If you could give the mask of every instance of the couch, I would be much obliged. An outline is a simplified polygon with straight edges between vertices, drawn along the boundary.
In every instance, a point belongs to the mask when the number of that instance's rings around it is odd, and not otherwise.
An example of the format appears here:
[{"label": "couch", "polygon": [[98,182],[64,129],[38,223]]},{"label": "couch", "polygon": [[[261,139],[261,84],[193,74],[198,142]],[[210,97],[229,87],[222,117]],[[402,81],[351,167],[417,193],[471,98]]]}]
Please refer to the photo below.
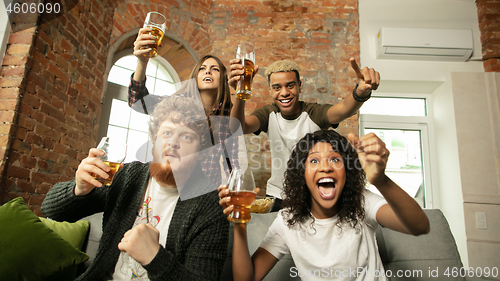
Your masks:
[{"label": "couch", "polygon": [[[392,275],[388,280],[403,280],[407,281],[416,280],[420,281],[451,280],[499,280],[490,278],[466,277],[461,277],[459,272],[462,265],[455,241],[446,219],[440,210],[436,209],[424,210],[429,219],[431,228],[429,234],[416,237],[399,233],[379,226],[376,236],[380,255],[387,273]],[[249,247],[251,254],[257,249],[274,219],[277,213],[269,213],[267,214],[252,214],[252,218],[247,228]],[[83,247],[90,258],[81,266],[80,271],[89,266],[93,259],[97,250],[102,228],[102,213],[82,219],[90,221],[90,229],[87,243]],[[292,256],[284,256],[269,273],[264,280],[280,281],[285,280],[300,280],[296,270],[291,270],[294,266]],[[230,227],[230,241],[227,253],[227,259],[222,274],[221,280],[232,280],[231,260],[232,256],[232,227]]]}]

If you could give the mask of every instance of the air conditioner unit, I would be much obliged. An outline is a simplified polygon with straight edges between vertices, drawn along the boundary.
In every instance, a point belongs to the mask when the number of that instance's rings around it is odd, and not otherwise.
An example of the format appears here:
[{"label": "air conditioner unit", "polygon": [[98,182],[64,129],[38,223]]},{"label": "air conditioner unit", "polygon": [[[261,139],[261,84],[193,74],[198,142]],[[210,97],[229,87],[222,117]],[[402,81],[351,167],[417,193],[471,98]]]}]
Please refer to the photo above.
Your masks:
[{"label": "air conditioner unit", "polygon": [[453,29],[431,29],[409,28],[402,28],[382,27],[377,35],[377,59],[422,60],[460,61],[465,62],[470,58],[473,50],[473,39],[471,30]]}]

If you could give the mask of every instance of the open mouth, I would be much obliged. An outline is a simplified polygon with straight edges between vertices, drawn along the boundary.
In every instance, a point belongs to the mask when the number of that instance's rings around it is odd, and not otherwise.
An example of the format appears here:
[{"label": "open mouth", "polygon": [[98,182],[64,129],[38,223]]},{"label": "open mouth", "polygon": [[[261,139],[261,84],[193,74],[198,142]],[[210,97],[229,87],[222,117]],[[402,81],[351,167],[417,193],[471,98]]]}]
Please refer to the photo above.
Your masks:
[{"label": "open mouth", "polygon": [[322,178],[317,181],[317,185],[320,197],[323,199],[331,199],[335,196],[336,186],[336,180],[332,178]]},{"label": "open mouth", "polygon": [[213,82],[213,79],[209,77],[206,77],[202,80],[205,82]]}]

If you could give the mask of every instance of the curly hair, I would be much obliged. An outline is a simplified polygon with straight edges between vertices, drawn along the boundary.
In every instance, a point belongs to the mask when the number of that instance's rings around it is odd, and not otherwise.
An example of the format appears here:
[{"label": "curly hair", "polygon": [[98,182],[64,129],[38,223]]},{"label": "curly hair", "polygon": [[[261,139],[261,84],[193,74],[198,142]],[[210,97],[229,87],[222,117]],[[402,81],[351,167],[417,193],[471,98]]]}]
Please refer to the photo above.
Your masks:
[{"label": "curly hair", "polygon": [[162,123],[168,120],[175,124],[181,124],[193,130],[200,138],[200,150],[211,146],[211,140],[209,127],[206,115],[203,111],[197,110],[196,106],[192,105],[197,103],[192,98],[183,96],[166,96],[155,108],[150,116],[149,127],[149,136],[151,140],[155,140],[159,129]]},{"label": "curly hair", "polygon": [[303,137],[296,145],[287,163],[288,167],[285,173],[283,207],[287,225],[291,226],[298,223],[303,223],[310,217],[314,223],[314,218],[311,214],[312,198],[305,179],[305,162],[310,151],[316,143],[321,142],[329,143],[335,151],[341,155],[346,173],[346,181],[338,202],[339,212],[337,213],[338,219],[336,225],[340,228],[344,224],[355,229],[359,221],[363,220],[365,215],[363,206],[364,202],[363,191],[366,184],[366,175],[361,167],[357,153],[346,138],[332,130],[320,130],[313,133],[310,133]]},{"label": "curly hair", "polygon": [[297,81],[300,81],[300,77],[299,72],[301,70],[299,65],[293,61],[291,60],[280,60],[282,61],[277,61],[268,66],[265,72],[265,76],[266,76],[268,80],[268,84],[270,84],[270,75],[274,73],[283,72],[289,72],[293,71],[296,75]]},{"label": "curly hair", "polygon": [[195,66],[190,74],[190,78],[196,79],[199,72],[201,66],[207,59],[212,58],[216,60],[219,66],[220,74],[220,83],[218,89],[217,98],[216,96],[215,102],[213,106],[215,109],[220,104],[222,105],[220,110],[215,114],[223,116],[224,110],[222,109],[230,109],[232,106],[230,95],[230,90],[227,75],[227,70],[222,61],[218,57],[209,54],[202,57]]}]

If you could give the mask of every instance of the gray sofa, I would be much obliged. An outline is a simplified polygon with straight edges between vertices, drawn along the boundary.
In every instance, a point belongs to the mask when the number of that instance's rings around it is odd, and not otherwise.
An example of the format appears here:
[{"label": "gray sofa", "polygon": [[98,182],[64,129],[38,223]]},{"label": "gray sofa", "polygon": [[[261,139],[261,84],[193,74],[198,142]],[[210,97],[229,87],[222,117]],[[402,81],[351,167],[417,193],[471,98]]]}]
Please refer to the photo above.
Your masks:
[{"label": "gray sofa", "polygon": [[[380,227],[377,232],[377,239],[379,250],[386,272],[393,275],[388,280],[403,280],[407,281],[416,280],[420,281],[451,280],[496,280],[496,279],[461,277],[459,273],[456,277],[451,276],[454,268],[460,270],[462,263],[453,237],[446,219],[439,209],[425,210],[430,222],[431,230],[429,234],[416,237],[399,233]],[[277,213],[253,214],[247,229],[249,246],[251,254],[257,249],[274,219]],[[102,229],[102,213],[85,218],[83,220],[89,220],[91,224],[88,241],[85,251],[91,257],[79,270],[84,270],[92,261],[97,249]],[[300,280],[300,277],[293,277],[297,270],[290,271],[294,264],[290,255],[281,259],[264,280],[280,281],[285,280]],[[228,249],[228,254],[222,275],[221,280],[232,280],[231,260],[232,256],[232,237],[233,231],[230,227],[230,243]],[[447,268],[450,276],[445,275]]]}]

